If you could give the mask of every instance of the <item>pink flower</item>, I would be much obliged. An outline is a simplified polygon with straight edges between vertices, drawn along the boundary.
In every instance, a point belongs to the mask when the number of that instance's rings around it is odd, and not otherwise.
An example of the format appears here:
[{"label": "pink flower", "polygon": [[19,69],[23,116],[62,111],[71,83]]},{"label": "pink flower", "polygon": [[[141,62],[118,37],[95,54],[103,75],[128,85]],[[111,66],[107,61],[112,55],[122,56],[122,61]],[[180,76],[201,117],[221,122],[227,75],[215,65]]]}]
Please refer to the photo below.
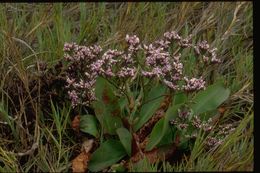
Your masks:
[{"label": "pink flower", "polygon": [[79,102],[79,98],[75,90],[71,90],[73,91],[68,91],[68,94],[72,102],[72,106],[75,107]]},{"label": "pink flower", "polygon": [[209,43],[208,45],[207,41],[203,40],[205,41],[203,41],[197,44],[198,48],[202,50],[208,50],[209,48]]},{"label": "pink flower", "polygon": [[187,84],[183,86],[184,90],[189,91],[194,91],[198,90],[205,89],[205,82],[202,78],[196,79],[198,78],[193,78],[189,79],[186,77],[184,77],[184,79],[186,83]]},{"label": "pink flower", "polygon": [[118,72],[117,76],[120,77],[124,77],[122,78],[129,77],[133,77],[136,71],[136,69],[134,68],[124,67]]},{"label": "pink flower", "polygon": [[181,38],[177,33],[176,31],[170,31],[172,32],[168,32],[164,33],[164,37],[169,40],[174,40],[172,39],[177,40],[181,40]]},{"label": "pink flower", "polygon": [[128,44],[135,46],[139,44],[140,42],[139,38],[135,35],[131,36],[130,36],[127,34],[125,38],[125,40],[126,40]]},{"label": "pink flower", "polygon": [[[179,47],[183,48],[190,47],[194,49],[196,54],[201,55],[205,63],[220,63],[221,61],[217,57],[216,52],[216,48],[211,49],[207,41],[203,41],[193,46],[191,39],[193,35],[189,35],[187,38],[183,38],[178,35],[176,31],[169,32],[165,32],[164,37],[150,44],[145,44],[141,43],[139,38],[135,35],[126,35],[125,40],[129,47],[124,51],[120,51],[116,49],[108,49],[102,53],[102,49],[99,45],[87,46],[80,46],[75,43],[65,43],[63,48],[64,52],[64,59],[69,62],[66,87],[71,91],[68,92],[74,106],[78,104],[90,104],[95,99],[94,92],[94,87],[97,77],[101,76],[109,78],[133,78],[137,72],[137,68],[141,67],[140,71],[142,76],[150,78],[156,78],[173,90],[197,91],[198,90],[205,89],[205,82],[202,77],[189,79],[183,75],[183,70],[184,66],[181,60],[181,55],[179,52]],[[144,54],[144,67],[140,62],[137,51],[141,50]],[[176,46],[178,46],[175,51],[168,48],[174,41]],[[185,85],[181,85],[182,81],[184,81]]]}]

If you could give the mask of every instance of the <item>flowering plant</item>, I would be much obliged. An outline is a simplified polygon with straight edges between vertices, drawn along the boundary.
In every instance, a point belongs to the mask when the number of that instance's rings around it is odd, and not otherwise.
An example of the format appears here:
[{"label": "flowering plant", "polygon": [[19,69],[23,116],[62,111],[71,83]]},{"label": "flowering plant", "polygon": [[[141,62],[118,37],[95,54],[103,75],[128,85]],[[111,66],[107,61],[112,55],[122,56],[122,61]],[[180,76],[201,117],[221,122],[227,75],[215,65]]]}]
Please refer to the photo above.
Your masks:
[{"label": "flowering plant", "polygon": [[[201,77],[197,78],[193,77],[189,79],[183,75],[183,63],[180,61],[181,57],[180,48],[193,48],[197,55],[198,59],[202,57],[203,62],[207,64],[212,64],[222,62],[216,56],[216,48],[211,49],[207,41],[200,42],[196,45],[191,44],[191,35],[187,38],[183,39],[174,31],[164,33],[163,39],[156,41],[152,44],[147,45],[140,43],[140,39],[136,35],[132,36],[126,35],[125,39],[128,44],[128,48],[124,51],[113,50],[109,49],[101,54],[102,50],[100,46],[96,45],[88,47],[84,46],[80,46],[74,43],[65,43],[64,48],[65,53],[64,58],[71,63],[69,67],[69,72],[67,78],[67,87],[71,87],[71,91],[68,93],[72,101],[72,105],[75,106],[79,104],[89,105],[91,101],[95,100],[94,89],[94,85],[97,77],[102,76],[106,78],[131,78],[131,80],[135,79],[138,68],[141,68],[141,75],[150,78],[157,78],[161,80],[163,84],[174,90],[197,91],[205,88],[205,82]],[[137,55],[138,51],[142,51],[145,55],[145,63],[140,65]],[[174,44],[180,46],[175,52],[171,53],[169,47]],[[183,85],[177,84],[182,80],[186,83]]]},{"label": "flowering plant", "polygon": [[[204,115],[215,109],[228,98],[229,90],[226,89],[219,83],[206,88],[205,76],[186,76],[183,62],[188,56],[182,53],[185,51],[194,56],[198,67],[204,67],[222,63],[216,54],[216,48],[210,46],[207,41],[203,41],[193,44],[191,35],[184,39],[174,31],[164,33],[162,38],[150,44],[141,43],[140,39],[135,35],[132,36],[126,35],[125,40],[128,46],[123,50],[112,49],[104,50],[98,45],[88,46],[80,46],[74,43],[65,43],[64,48],[64,58],[68,62],[67,81],[68,94],[74,108],[80,105],[93,107],[95,111],[95,115],[82,116],[82,128],[81,130],[98,138],[104,138],[104,133],[112,137],[106,136],[107,142],[101,144],[100,148],[95,151],[90,162],[89,169],[93,171],[97,171],[116,162],[127,154],[132,157],[138,154],[147,152],[164,145],[168,145],[174,143],[177,145],[187,144],[190,139],[196,137],[197,130],[201,129],[208,133],[213,131],[214,124],[211,118],[207,120]],[[116,145],[120,151],[111,162],[98,157],[98,153],[106,146],[110,146]],[[216,146],[221,143],[220,139],[210,136],[207,143],[211,146]],[[92,129],[86,128],[86,124],[91,124]],[[103,164],[103,166],[97,168],[96,163]],[[120,140],[112,139],[116,134]],[[97,129],[100,125],[101,130]],[[190,93],[198,93],[195,95]],[[170,136],[174,136],[169,140]]]}]

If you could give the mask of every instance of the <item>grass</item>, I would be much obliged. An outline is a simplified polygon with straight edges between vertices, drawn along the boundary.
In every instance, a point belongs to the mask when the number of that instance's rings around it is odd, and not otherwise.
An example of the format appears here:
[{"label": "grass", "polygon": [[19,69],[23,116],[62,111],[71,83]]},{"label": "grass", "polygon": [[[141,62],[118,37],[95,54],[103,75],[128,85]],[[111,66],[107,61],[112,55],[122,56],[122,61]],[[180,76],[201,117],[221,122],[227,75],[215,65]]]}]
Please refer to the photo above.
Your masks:
[{"label": "grass", "polygon": [[207,171],[251,171],[254,163],[253,160],[254,155],[253,154],[254,149],[253,136],[253,113],[247,113],[234,133],[229,136],[220,147],[216,150],[207,152],[203,151],[202,145],[204,140],[203,141],[203,136],[198,137],[195,145],[189,158],[174,168],[172,168],[176,171],[198,171],[202,170]]},{"label": "grass", "polygon": [[[187,171],[215,170],[220,171],[241,170],[253,170],[253,121],[254,111],[251,109],[253,105],[253,17],[252,2],[214,2],[208,3],[196,2],[154,3],[150,2],[134,3],[127,3],[60,3],[46,4],[4,3],[0,5],[0,92],[1,96],[0,107],[0,172],[27,172],[32,171],[61,172],[70,170],[70,159],[79,151],[80,141],[79,137],[71,135],[72,131],[70,125],[72,110],[66,103],[62,108],[53,104],[48,116],[40,110],[44,105],[39,104],[42,96],[39,90],[35,95],[29,88],[31,76],[35,73],[34,68],[40,68],[34,63],[40,60],[44,60],[51,66],[63,57],[63,42],[74,42],[87,45],[97,43],[105,47],[116,47],[120,48],[123,44],[124,38],[127,33],[135,34],[146,42],[153,41],[169,30],[175,30],[185,37],[191,32],[197,40],[205,39],[218,48],[218,55],[225,61],[216,70],[207,81],[209,84],[219,80],[224,81],[226,86],[231,89],[231,95],[225,106],[226,110],[221,121],[230,121],[241,120],[240,124],[236,130],[216,152],[200,151],[199,145],[195,146],[190,157],[175,166],[167,163],[163,163],[162,169],[166,171],[178,170]],[[20,79],[25,93],[16,100],[9,95],[15,79]],[[193,69],[192,62],[187,61],[184,65],[188,71]],[[31,114],[27,116],[26,111],[28,107],[33,108]],[[33,155],[33,151],[32,145],[37,146],[37,152]],[[28,155],[22,156],[18,154],[32,151]],[[159,169],[159,165],[151,167],[151,170]],[[37,79],[36,87],[40,87],[40,80]],[[213,69],[206,69],[207,74]],[[31,128],[30,123],[36,124]],[[36,120],[31,122],[32,116]],[[198,139],[197,143],[203,141]],[[18,89],[13,92],[20,92]]]}]

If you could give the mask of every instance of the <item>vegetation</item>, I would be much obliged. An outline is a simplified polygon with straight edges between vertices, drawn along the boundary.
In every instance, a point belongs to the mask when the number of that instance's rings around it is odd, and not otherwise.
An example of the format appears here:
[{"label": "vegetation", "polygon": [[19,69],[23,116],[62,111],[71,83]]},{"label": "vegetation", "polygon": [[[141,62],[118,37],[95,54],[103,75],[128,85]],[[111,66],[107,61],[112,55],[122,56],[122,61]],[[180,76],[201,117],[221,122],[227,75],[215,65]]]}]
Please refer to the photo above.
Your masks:
[{"label": "vegetation", "polygon": [[[252,2],[218,2],[134,3],[69,3],[37,4],[8,3],[0,5],[0,81],[0,172],[24,172],[33,171],[37,172],[98,171],[217,171],[253,171],[254,158],[253,61],[253,33]],[[168,31],[175,31],[184,39],[192,35],[192,39],[188,43],[194,46],[206,39],[211,48],[217,48],[217,57],[222,61],[218,64],[199,66],[204,63],[196,60],[196,51],[189,48],[180,50],[182,55],[183,72],[189,78],[202,76],[205,81],[205,91],[202,80],[196,89],[189,93],[187,88],[180,92],[176,92],[163,81],[163,77],[151,78],[140,70],[148,72],[153,68],[145,65],[147,58],[144,51],[137,51],[138,64],[127,63],[129,68],[136,68],[135,76],[120,75],[125,79],[110,76],[106,73],[98,73],[92,86],[97,100],[90,97],[82,98],[82,102],[73,102],[72,87],[68,85],[68,78],[88,80],[83,78],[86,66],[75,64],[68,58],[64,58],[67,52],[66,48],[74,41],[77,45],[91,46],[100,44],[102,55],[109,49],[127,52],[131,46],[135,50],[135,42],[155,45]],[[197,116],[204,126],[195,129],[194,122]],[[112,68],[113,72],[125,67],[123,62]],[[188,119],[182,118],[183,112],[189,113]],[[190,82],[186,79],[177,84],[183,85]],[[178,126],[181,121],[184,126],[184,131]],[[170,55],[175,53],[169,48]]]}]

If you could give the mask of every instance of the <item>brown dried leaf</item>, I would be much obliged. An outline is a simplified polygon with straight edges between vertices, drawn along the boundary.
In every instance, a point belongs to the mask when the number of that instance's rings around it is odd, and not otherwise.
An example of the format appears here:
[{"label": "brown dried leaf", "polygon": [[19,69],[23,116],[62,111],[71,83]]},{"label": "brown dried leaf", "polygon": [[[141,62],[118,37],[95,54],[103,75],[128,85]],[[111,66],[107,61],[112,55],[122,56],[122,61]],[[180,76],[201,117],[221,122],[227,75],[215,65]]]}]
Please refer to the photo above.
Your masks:
[{"label": "brown dried leaf", "polygon": [[144,150],[145,149],[147,144],[149,140],[149,138],[147,136],[142,142],[141,144],[140,142],[140,147],[142,150],[143,152]]},{"label": "brown dried leaf", "polygon": [[77,172],[85,172],[87,169],[87,164],[89,160],[89,154],[85,152],[83,152],[79,154],[72,162],[72,170],[74,173]]},{"label": "brown dried leaf", "polygon": [[90,158],[90,150],[92,149],[94,141],[93,139],[89,139],[91,140],[87,140],[83,142],[82,147],[82,151],[76,158],[72,160],[72,171],[75,172],[84,172],[86,171],[88,166],[88,162]]},{"label": "brown dried leaf", "polygon": [[132,147],[132,153],[131,154],[132,156],[136,154],[137,153],[142,151],[140,147],[139,140],[139,139],[136,133],[133,133],[132,138],[132,145],[131,143]]},{"label": "brown dried leaf", "polygon": [[147,158],[150,163],[156,163],[158,160],[161,161],[165,160],[172,156],[175,152],[177,147],[174,143],[173,145],[169,145],[162,147],[153,149],[153,150],[145,152],[140,152],[136,153],[133,157],[130,158],[130,160],[132,163],[136,163],[145,157]]},{"label": "brown dried leaf", "polygon": [[135,101],[133,97],[130,97],[130,102],[129,107],[130,111],[132,111],[134,107],[135,103]]},{"label": "brown dried leaf", "polygon": [[225,110],[226,111],[225,107],[220,107],[219,106],[218,111],[220,114],[224,114]]},{"label": "brown dried leaf", "polygon": [[78,116],[75,116],[73,120],[71,125],[73,130],[77,132],[79,132],[80,126],[80,115],[76,115]]}]

